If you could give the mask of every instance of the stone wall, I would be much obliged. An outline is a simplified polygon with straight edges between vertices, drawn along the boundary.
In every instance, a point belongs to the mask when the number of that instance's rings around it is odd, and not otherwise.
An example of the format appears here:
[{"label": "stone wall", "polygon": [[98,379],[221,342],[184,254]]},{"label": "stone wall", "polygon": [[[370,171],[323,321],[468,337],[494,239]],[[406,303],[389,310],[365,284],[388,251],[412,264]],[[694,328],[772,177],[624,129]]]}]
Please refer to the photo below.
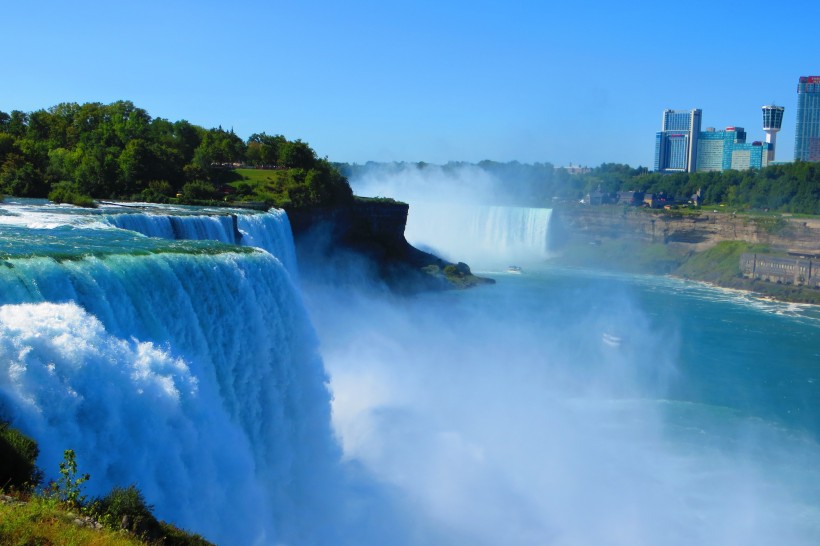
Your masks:
[{"label": "stone wall", "polygon": [[763,255],[747,253],[742,255],[740,266],[744,277],[788,284],[801,285],[820,288],[820,261],[798,257],[774,257]]}]

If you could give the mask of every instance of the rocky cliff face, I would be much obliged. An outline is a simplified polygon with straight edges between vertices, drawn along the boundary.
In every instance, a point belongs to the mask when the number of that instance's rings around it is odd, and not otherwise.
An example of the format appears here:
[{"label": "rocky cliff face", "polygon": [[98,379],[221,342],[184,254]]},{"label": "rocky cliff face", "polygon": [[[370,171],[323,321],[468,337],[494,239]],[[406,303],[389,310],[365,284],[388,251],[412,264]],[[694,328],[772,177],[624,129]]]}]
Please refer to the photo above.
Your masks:
[{"label": "rocky cliff face", "polygon": [[757,217],[727,213],[703,211],[699,214],[677,214],[673,211],[661,213],[655,213],[635,208],[615,206],[579,206],[557,209],[553,215],[554,240],[559,244],[565,238],[579,238],[591,241],[603,238],[629,238],[661,243],[686,243],[696,245],[698,251],[725,240],[739,240],[770,245],[775,250],[811,254],[820,253],[820,220],[786,217]]},{"label": "rocky cliff face", "polygon": [[333,269],[334,280],[360,278],[371,274],[378,280],[386,282],[388,286],[399,292],[411,292],[434,289],[463,288],[494,281],[473,276],[465,263],[453,264],[415,248],[406,241],[404,234],[409,208],[406,203],[362,200],[347,206],[288,211],[300,265],[324,270]]},{"label": "rocky cliff face", "polygon": [[402,258],[413,249],[403,236],[406,224],[409,207],[406,203],[376,202],[355,202],[349,206],[325,208],[315,208],[304,210],[288,210],[288,215],[297,244],[309,234],[321,231],[330,243],[350,247],[377,257]]}]

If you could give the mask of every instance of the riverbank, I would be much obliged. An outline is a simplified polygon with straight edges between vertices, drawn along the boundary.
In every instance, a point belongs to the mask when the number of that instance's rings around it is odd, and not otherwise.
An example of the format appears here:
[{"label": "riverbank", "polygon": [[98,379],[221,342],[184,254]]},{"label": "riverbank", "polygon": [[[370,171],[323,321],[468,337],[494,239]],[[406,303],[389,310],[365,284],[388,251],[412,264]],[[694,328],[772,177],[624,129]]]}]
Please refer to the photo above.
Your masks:
[{"label": "riverbank", "polygon": [[675,214],[654,213],[614,206],[558,209],[552,240],[556,253],[555,261],[560,264],[637,273],[667,275],[755,293],[768,298],[797,303],[820,304],[820,290],[787,282],[773,282],[744,276],[741,266],[741,255],[751,253],[774,257],[788,256],[792,253],[820,254],[820,238],[817,233],[819,223],[811,218],[796,218],[780,215],[747,215],[740,217],[725,213]]}]

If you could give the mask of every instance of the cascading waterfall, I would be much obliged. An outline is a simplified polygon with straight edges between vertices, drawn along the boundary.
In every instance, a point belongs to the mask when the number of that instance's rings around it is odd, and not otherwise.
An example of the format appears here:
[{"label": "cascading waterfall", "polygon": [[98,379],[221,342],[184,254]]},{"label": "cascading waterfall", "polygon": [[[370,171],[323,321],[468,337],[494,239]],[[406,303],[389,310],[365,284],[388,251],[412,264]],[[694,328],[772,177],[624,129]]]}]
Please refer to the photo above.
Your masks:
[{"label": "cascading waterfall", "polygon": [[462,260],[477,266],[494,266],[542,261],[548,257],[548,234],[551,209],[540,208],[445,204],[439,203],[413,202],[410,207],[406,232],[406,237],[411,244],[431,249],[436,253],[450,260]]},{"label": "cascading waterfall", "polygon": [[280,259],[295,279],[297,272],[295,254],[290,226],[286,213],[282,210],[273,209],[265,213],[241,213],[229,215],[190,215],[186,216],[159,214],[131,213],[106,215],[106,220],[110,225],[152,237],[181,240],[210,240],[261,248]]},{"label": "cascading waterfall", "polygon": [[[75,449],[81,470],[92,474],[87,493],[104,494],[113,486],[137,483],[160,517],[192,529],[222,544],[241,544],[312,541],[319,528],[311,523],[318,516],[327,524],[337,449],[330,429],[329,394],[315,336],[299,294],[282,261],[294,268],[292,240],[283,236],[284,212],[237,218],[244,243],[280,251],[282,262],[267,252],[208,242],[164,242],[109,229],[61,228],[36,232],[27,239],[19,228],[0,227],[5,260],[0,268],[0,413],[40,442],[39,465],[53,479],[64,449]],[[196,235],[219,240],[234,227],[231,216],[214,219],[195,217],[177,219],[130,214],[117,216],[112,224],[151,234]],[[90,239],[102,240],[97,247],[85,246]],[[263,235],[274,224],[280,231]]]},{"label": "cascading waterfall", "polygon": [[139,213],[128,213],[108,216],[108,221],[113,225],[120,228],[141,233],[147,236],[169,239],[204,240],[214,240],[232,244],[239,244],[239,239],[234,222],[235,217],[227,215],[215,216],[192,215],[188,216],[177,216]]}]

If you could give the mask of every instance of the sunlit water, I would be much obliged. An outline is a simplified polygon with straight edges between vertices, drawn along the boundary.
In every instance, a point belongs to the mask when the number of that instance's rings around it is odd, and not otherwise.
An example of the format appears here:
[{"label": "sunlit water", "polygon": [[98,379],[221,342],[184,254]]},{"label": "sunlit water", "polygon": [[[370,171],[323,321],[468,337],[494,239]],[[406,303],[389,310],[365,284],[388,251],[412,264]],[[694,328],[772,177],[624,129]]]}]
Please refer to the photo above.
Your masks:
[{"label": "sunlit water", "polygon": [[820,363],[820,314],[816,309],[768,302],[669,279],[609,275],[544,266],[513,275],[500,270],[484,272],[498,279],[497,285],[464,292],[422,296],[410,302],[341,301],[348,311],[343,322],[318,311],[316,319],[334,389],[334,421],[348,457],[363,461],[383,480],[404,490],[432,520],[455,532],[441,543],[520,544],[812,544],[820,537],[820,473],[814,463],[820,456],[820,386],[816,380]]},{"label": "sunlit water", "polygon": [[[474,289],[397,298],[369,285],[298,284],[288,223],[281,213],[253,214],[234,210],[237,219],[198,209],[94,212],[28,203],[5,205],[0,228],[0,412],[41,442],[43,467],[53,477],[64,448],[76,448],[81,466],[92,474],[91,494],[137,481],[158,513],[223,544],[454,544],[567,545],[816,544],[820,535],[820,313],[817,308],[762,301],[744,294],[666,278],[618,275],[557,268],[538,258],[516,275],[479,261],[470,265],[498,283]],[[486,241],[473,241],[484,257],[493,251]],[[235,247],[237,227],[243,243],[261,250]]]}]

